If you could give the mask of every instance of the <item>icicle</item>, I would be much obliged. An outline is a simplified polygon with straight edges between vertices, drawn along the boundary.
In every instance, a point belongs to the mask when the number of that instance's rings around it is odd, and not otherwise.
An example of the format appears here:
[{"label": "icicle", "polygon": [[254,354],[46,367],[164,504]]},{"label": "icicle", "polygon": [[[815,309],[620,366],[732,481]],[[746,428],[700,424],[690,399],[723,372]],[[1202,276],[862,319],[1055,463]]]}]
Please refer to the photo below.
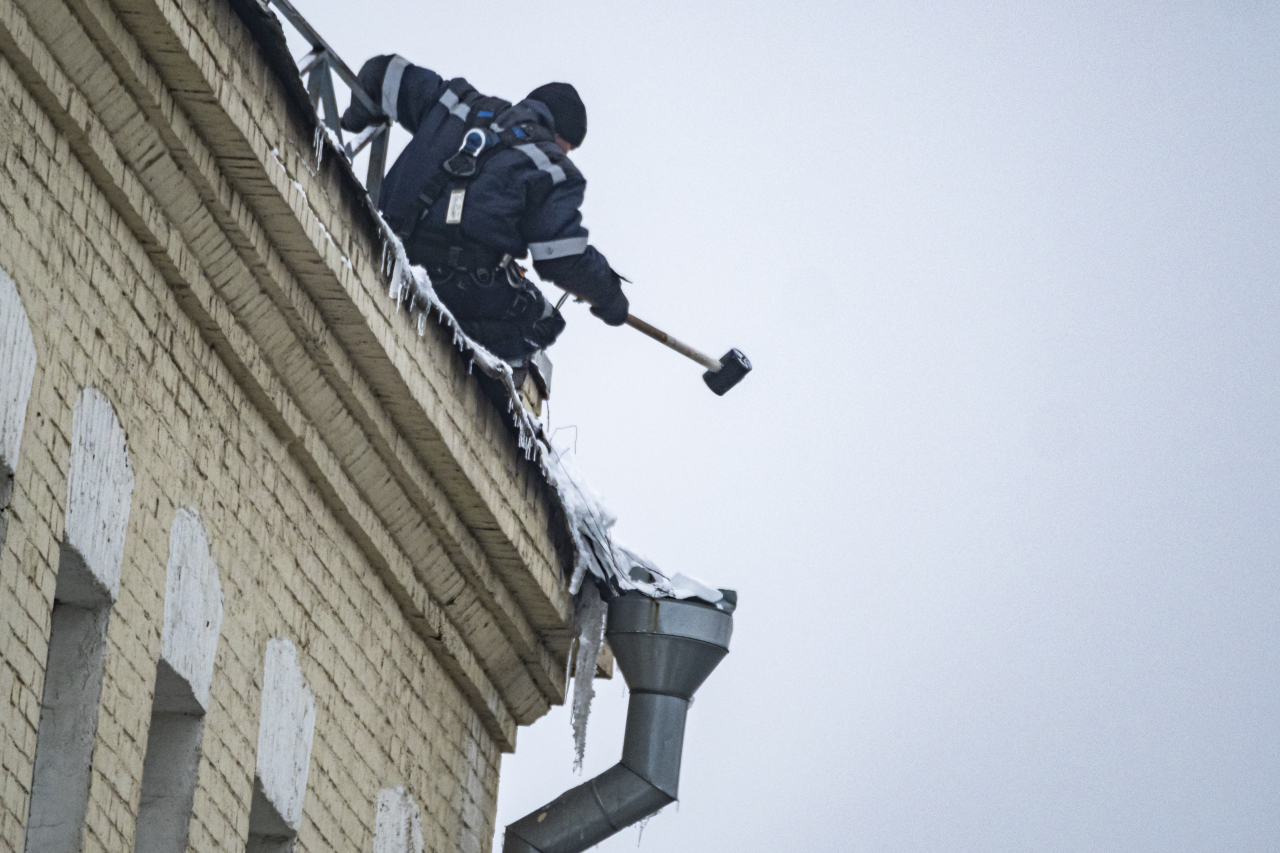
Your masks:
[{"label": "icicle", "polygon": [[571,525],[571,537],[574,542],[578,555],[570,581],[568,590],[571,595],[576,595],[582,585],[589,566],[589,551],[576,524]]},{"label": "icicle", "polygon": [[576,636],[571,638],[569,648],[566,656],[565,675],[565,679],[566,689],[571,683],[575,652],[577,647],[578,639]]},{"label": "icicle", "polygon": [[419,313],[417,320],[417,333],[419,337],[423,337],[425,333],[427,315],[428,311],[423,311]]},{"label": "icicle", "polygon": [[323,152],[324,148],[323,144],[324,136],[322,125],[318,125],[314,134],[313,145],[317,169],[319,168],[322,162]]},{"label": "icicle", "polygon": [[593,682],[604,634],[607,607],[594,583],[585,586],[579,599],[578,620],[580,628],[575,670],[571,716],[571,723],[574,733],[575,755],[574,770],[581,774],[585,750],[587,722],[594,693]]},{"label": "icicle", "polygon": [[644,830],[648,823],[656,813],[654,815],[650,815],[639,821],[637,825],[638,829],[637,836],[637,847],[640,847]]},{"label": "icicle", "polygon": [[401,257],[397,255],[396,261],[391,274],[388,297],[396,301],[398,306],[401,293],[401,281],[403,273]]}]

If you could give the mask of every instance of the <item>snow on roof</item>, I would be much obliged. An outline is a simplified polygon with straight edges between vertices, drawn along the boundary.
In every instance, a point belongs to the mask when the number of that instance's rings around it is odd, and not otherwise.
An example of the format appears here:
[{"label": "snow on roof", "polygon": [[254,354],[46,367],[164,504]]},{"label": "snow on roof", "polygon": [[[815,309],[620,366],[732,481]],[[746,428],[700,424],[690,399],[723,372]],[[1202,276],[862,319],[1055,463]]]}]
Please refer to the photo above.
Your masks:
[{"label": "snow on roof", "polygon": [[409,264],[403,245],[379,215],[384,241],[384,268],[389,268],[390,284],[388,295],[416,326],[419,337],[424,334],[432,315],[452,332],[454,342],[485,375],[499,382],[506,391],[508,412],[519,435],[519,445],[529,458],[538,460],[543,475],[553,487],[563,509],[575,550],[575,563],[569,586],[570,593],[577,596],[587,575],[592,576],[606,598],[634,590],[655,598],[696,599],[731,612],[736,603],[736,593],[712,587],[683,573],[668,574],[643,557],[619,543],[611,532],[617,519],[579,470],[572,449],[554,445],[538,420],[521,405],[511,366],[468,336],[437,295],[424,268]]}]

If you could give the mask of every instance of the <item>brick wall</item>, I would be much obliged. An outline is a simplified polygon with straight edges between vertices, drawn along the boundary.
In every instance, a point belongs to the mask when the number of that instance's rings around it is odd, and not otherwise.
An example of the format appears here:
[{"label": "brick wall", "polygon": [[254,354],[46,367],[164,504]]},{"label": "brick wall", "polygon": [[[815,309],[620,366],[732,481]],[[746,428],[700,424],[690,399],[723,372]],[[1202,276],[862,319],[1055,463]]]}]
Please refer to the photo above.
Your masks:
[{"label": "brick wall", "polygon": [[[0,850],[23,850],[60,551],[65,537],[73,407],[85,387],[103,394],[120,420],[134,477],[118,597],[111,606],[83,850],[132,850],[161,644],[171,527],[183,506],[199,514],[220,581],[224,615],[216,649],[189,838],[193,850],[242,850],[248,840],[266,652],[273,638],[291,642],[316,714],[297,849],[373,850],[381,795],[384,832],[378,848],[477,851],[492,838],[500,752],[514,747],[514,729],[563,699],[563,644],[570,607],[557,586],[560,567],[548,521],[553,515],[507,432],[445,340],[418,340],[379,299],[378,248],[342,199],[351,188],[305,155],[306,127],[271,86],[254,87],[237,69],[267,73],[257,45],[228,7],[0,1],[0,267],[14,282],[37,355],[13,477],[0,569]],[[211,83],[243,105],[243,115],[206,99],[203,115],[173,93],[176,71],[155,58],[180,44],[193,92]],[[230,178],[225,160],[256,140],[231,133],[239,119],[293,142],[262,151]],[[335,326],[342,317],[379,346],[357,350]],[[388,818],[389,795],[422,829]],[[404,428],[408,411],[424,424],[421,436]],[[391,498],[361,477],[384,476]],[[482,509],[496,518],[488,528],[473,520]]]}]

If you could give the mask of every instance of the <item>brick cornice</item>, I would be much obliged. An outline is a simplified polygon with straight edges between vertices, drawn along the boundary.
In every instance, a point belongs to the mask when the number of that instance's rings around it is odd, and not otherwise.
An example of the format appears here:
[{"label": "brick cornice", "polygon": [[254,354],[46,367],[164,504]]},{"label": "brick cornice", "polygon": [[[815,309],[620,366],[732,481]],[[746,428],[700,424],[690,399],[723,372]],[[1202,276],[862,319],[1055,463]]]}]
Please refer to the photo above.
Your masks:
[{"label": "brick cornice", "polygon": [[[9,60],[243,389],[316,484],[335,516],[391,590],[407,619],[431,647],[503,749],[514,748],[515,724],[531,722],[564,697],[563,659],[549,649],[563,644],[569,603],[559,587],[559,558],[547,528],[530,530],[529,518],[546,522],[551,514],[528,475],[511,476],[515,442],[473,383],[462,382],[448,341],[415,339],[389,315],[371,245],[343,254],[315,209],[344,223],[335,207],[308,201],[334,190],[332,177],[307,162],[297,143],[298,129],[276,114],[273,130],[293,141],[269,147],[262,131],[254,139],[264,156],[237,160],[224,123],[232,111],[203,106],[210,127],[188,116],[188,103],[202,96],[192,67],[225,68],[229,58],[208,53],[183,69],[156,70],[134,32],[188,46],[194,54],[194,28],[141,26],[138,9],[116,15],[103,0],[36,3],[33,19],[9,0],[0,0],[0,52]],[[40,34],[40,27],[61,33],[53,49]],[[69,23],[82,28],[83,44],[66,35]],[[405,344],[420,344],[421,355],[406,355]],[[360,244],[360,233],[347,233],[343,240]]]}]

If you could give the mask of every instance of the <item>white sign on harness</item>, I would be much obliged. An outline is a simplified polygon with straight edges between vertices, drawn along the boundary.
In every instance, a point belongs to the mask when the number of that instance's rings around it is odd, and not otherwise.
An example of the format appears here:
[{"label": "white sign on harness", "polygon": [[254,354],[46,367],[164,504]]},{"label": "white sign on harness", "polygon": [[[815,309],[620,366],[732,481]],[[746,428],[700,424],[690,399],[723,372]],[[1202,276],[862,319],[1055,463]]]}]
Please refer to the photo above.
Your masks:
[{"label": "white sign on harness", "polygon": [[466,190],[465,188],[451,190],[447,209],[446,224],[453,225],[460,224],[461,220]]}]

